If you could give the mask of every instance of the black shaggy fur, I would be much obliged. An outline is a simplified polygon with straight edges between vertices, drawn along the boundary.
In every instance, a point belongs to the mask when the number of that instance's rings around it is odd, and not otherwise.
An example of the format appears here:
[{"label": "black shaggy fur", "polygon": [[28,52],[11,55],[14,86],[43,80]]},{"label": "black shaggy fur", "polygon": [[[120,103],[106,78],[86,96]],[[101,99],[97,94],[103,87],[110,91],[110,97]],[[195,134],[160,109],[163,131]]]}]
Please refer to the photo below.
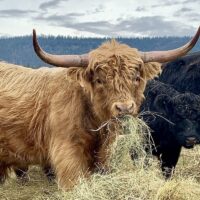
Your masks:
[{"label": "black shaggy fur", "polygon": [[156,155],[161,161],[161,167],[166,177],[171,176],[172,169],[176,166],[180,153],[182,147],[188,148],[192,148],[196,144],[200,142],[200,96],[190,93],[179,93],[169,85],[154,80],[148,82],[145,92],[145,96],[146,98],[141,108],[141,115],[146,123],[147,123],[152,130],[152,137],[154,141],[155,145],[153,148],[153,155]]},{"label": "black shaggy fur", "polygon": [[200,52],[196,52],[185,56],[176,60],[172,62],[167,63],[163,65],[163,71],[160,77],[159,76],[159,81],[169,84],[171,84],[174,88],[180,92],[191,92],[195,94],[200,94]]}]

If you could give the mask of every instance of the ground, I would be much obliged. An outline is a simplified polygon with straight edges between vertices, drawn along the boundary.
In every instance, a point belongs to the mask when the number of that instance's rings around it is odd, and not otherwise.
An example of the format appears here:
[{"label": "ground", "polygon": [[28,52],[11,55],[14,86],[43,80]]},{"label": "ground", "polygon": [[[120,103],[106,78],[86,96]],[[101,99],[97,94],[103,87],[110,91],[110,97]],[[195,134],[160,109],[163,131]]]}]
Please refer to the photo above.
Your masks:
[{"label": "ground", "polygon": [[[63,192],[59,190],[57,184],[54,182],[49,183],[47,179],[40,168],[35,166],[32,166],[29,171],[29,176],[30,180],[25,184],[22,184],[13,174],[4,185],[0,185],[0,200],[199,200],[200,194],[200,146],[197,145],[194,149],[187,150],[183,149],[173,179],[166,181],[163,177],[159,168],[159,164],[156,158],[146,157],[142,147],[144,144],[136,130],[135,126],[130,129],[135,131],[131,134],[127,135],[114,145],[114,154],[116,154],[112,159],[112,167],[113,172],[107,175],[102,175],[96,174],[92,176],[90,180],[81,179],[80,184],[75,187],[74,190],[67,192]],[[135,146],[136,150],[140,158],[133,163],[128,153],[130,146]],[[146,159],[149,159],[149,163],[148,167],[144,164]],[[140,132],[145,131],[140,128]]]}]

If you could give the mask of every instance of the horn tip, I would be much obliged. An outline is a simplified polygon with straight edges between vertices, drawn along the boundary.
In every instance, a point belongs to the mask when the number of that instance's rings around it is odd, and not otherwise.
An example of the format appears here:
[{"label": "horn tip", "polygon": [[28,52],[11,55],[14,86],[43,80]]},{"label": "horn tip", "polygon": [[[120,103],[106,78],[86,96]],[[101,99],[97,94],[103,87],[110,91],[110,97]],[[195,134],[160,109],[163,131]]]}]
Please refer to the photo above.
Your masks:
[{"label": "horn tip", "polygon": [[33,36],[36,36],[36,31],[37,30],[33,29]]},{"label": "horn tip", "polygon": [[37,30],[33,29],[33,38],[32,38],[34,50],[35,50],[35,51],[37,55],[38,51],[40,48],[38,44],[37,38],[36,31]]}]

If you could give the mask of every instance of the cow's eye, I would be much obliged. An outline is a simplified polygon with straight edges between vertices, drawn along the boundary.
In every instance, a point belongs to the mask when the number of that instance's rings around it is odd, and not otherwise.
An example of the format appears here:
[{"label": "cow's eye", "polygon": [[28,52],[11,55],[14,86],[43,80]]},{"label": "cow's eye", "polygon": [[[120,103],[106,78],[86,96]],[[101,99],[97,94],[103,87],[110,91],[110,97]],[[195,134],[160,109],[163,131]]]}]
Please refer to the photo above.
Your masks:
[{"label": "cow's eye", "polygon": [[140,80],[140,73],[141,72],[137,71],[134,78],[134,81],[139,82]]},{"label": "cow's eye", "polygon": [[96,84],[102,84],[103,83],[98,77],[95,81]]},{"label": "cow's eye", "polygon": [[140,80],[140,76],[141,75],[137,74],[136,79],[137,82],[141,81]]}]

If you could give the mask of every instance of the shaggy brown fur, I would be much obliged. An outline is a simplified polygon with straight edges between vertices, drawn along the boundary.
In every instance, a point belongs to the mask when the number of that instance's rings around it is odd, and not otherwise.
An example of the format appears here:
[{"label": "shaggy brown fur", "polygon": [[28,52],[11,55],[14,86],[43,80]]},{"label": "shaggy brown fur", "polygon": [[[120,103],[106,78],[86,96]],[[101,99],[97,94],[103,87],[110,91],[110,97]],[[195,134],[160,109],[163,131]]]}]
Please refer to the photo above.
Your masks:
[{"label": "shaggy brown fur", "polygon": [[130,101],[134,103],[134,108],[131,114],[136,115],[143,98],[143,93],[147,80],[151,79],[160,72],[160,65],[155,63],[143,63],[136,49],[120,44],[113,40],[104,44],[100,47],[90,53],[90,60],[87,68],[42,68],[37,70],[0,62],[0,177],[6,177],[8,169],[13,166],[25,166],[31,164],[39,164],[45,167],[49,162],[55,171],[58,182],[61,188],[67,189],[73,186],[76,182],[78,177],[83,175],[87,177],[95,170],[97,163],[103,167],[106,159],[106,149],[113,140],[113,136],[107,135],[105,130],[94,132],[90,129],[96,129],[104,122],[108,120],[112,117],[118,115],[116,108],[114,105],[117,102],[125,103]]}]

